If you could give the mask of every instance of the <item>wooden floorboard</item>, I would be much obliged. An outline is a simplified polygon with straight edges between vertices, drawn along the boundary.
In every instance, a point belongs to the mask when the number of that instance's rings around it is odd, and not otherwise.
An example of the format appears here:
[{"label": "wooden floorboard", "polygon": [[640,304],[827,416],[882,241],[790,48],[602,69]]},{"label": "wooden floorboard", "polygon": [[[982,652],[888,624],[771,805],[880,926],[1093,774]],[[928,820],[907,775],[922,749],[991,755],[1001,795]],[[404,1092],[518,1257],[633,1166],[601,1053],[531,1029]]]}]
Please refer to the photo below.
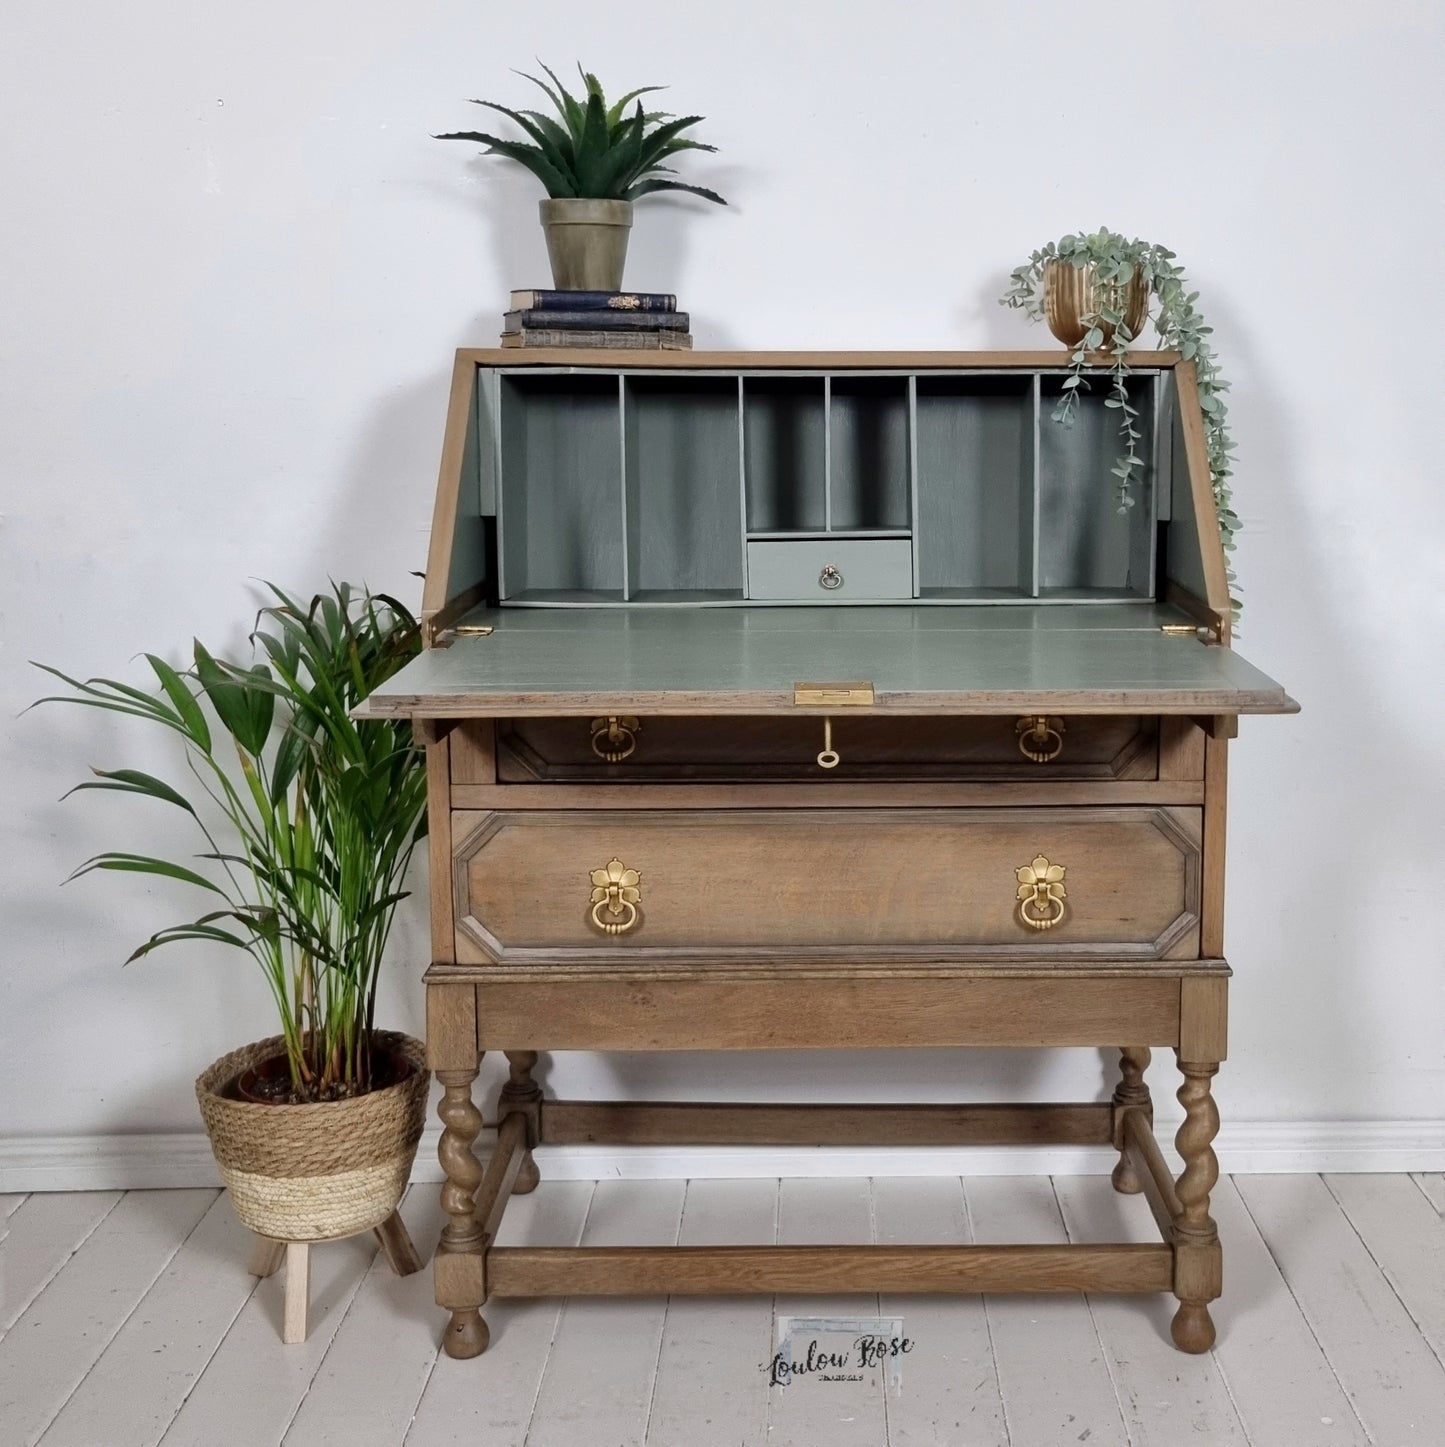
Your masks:
[{"label": "wooden floorboard", "polygon": [[[1195,1439],[1215,1447],[1245,1447],[1247,1437],[1218,1366],[1212,1356],[1189,1357],[1175,1349],[1168,1333],[1176,1302],[1172,1296],[1123,1297],[1100,1294],[1089,1297],[1094,1322],[1106,1357],[1132,1447],[1162,1447]],[[1159,1230],[1142,1196],[1123,1196],[1114,1191],[1108,1176],[1055,1177],[1055,1190],[1071,1241],[1159,1241]],[[1224,1313],[1216,1306],[1217,1326]]]},{"label": "wooden floorboard", "polygon": [[[885,1392],[888,1447],[929,1447],[942,1442],[954,1447],[999,1447],[1007,1442],[1002,1402],[983,1298],[974,1296],[937,1297],[924,1294],[881,1293],[880,1315],[900,1317],[911,1348],[900,1356],[897,1389]],[[969,1244],[972,1239],[962,1183],[957,1177],[922,1177],[914,1178],[876,1178],[873,1183],[874,1236],[880,1244]]]},{"label": "wooden floorboard", "polygon": [[[643,1442],[653,1394],[667,1302],[667,1297],[570,1298],[562,1309],[526,1439],[527,1447],[600,1447]],[[580,1244],[584,1246],[676,1244],[686,1181],[613,1181],[597,1184]]]},{"label": "wooden floorboard", "polygon": [[[257,1447],[494,1447],[986,1447],[1157,1447],[1195,1441],[1218,1447],[1436,1447],[1445,1404],[1445,1176],[1226,1177],[1212,1203],[1225,1245],[1225,1294],[1214,1308],[1220,1336],[1211,1355],[1183,1357],[1167,1341],[1172,1298],[873,1295],[519,1299],[486,1304],[491,1344],[479,1359],[454,1362],[439,1352],[444,1315],[432,1302],[430,1271],[396,1279],[368,1236],[314,1247],[310,1337],[299,1347],[280,1343],[282,1275],[257,1283],[246,1270],[251,1240],[224,1197],[209,1190],[44,1195],[1,1199],[3,1302],[16,1322],[0,1340],[0,1442],[5,1447]],[[1116,1196],[1105,1177],[658,1181],[551,1182],[509,1203],[499,1238],[504,1245],[756,1244],[1149,1241],[1155,1228],[1141,1200]],[[913,1344],[893,1385],[883,1368],[856,1382],[807,1377],[770,1388],[766,1367],[778,1344],[776,1316],[897,1318]],[[429,1258],[441,1223],[435,1185],[414,1190],[402,1208],[421,1255]]]},{"label": "wooden floorboard", "polygon": [[60,1412],[86,1375],[217,1198],[214,1189],[128,1192],[107,1214],[26,1309],[0,1344],[0,1423],[4,1423],[6,1447],[34,1444]]},{"label": "wooden floorboard", "polygon": [[0,1339],[123,1197],[121,1192],[87,1192],[37,1195],[22,1199],[6,1221],[7,1233],[3,1246],[3,1267],[0,1271]]},{"label": "wooden floorboard", "polygon": [[280,1443],[306,1396],[340,1324],[378,1249],[375,1239],[369,1234],[311,1247],[309,1333],[303,1344],[285,1345],[281,1340],[284,1269],[259,1282],[162,1440],[166,1447],[255,1447],[262,1443]]},{"label": "wooden floorboard", "polygon": [[[1122,1444],[1128,1440],[1107,1359],[1087,1301],[1082,1297],[988,1296],[985,1301],[1009,1440],[1016,1447],[1080,1442]],[[968,1179],[965,1191],[975,1242],[1064,1244],[1067,1235],[1051,1183],[1047,1178],[1003,1178]]]},{"label": "wooden floorboard", "polygon": [[1224,1247],[1224,1294],[1215,1309],[1219,1335],[1213,1354],[1253,1447],[1369,1447],[1369,1440],[1323,1350],[1232,1180],[1222,1178],[1210,1201]]},{"label": "wooden floorboard", "polygon": [[[812,1447],[825,1441],[831,1447],[874,1447],[887,1440],[882,1371],[864,1371],[861,1381],[824,1381],[821,1373],[797,1376],[785,1386],[772,1387],[768,1394],[767,1447]],[[778,1244],[870,1244],[873,1240],[871,1188],[867,1179],[787,1178],[779,1183]],[[771,1341],[774,1354],[789,1337],[796,1361],[816,1335],[807,1329],[789,1332],[788,1322],[798,1318],[878,1318],[878,1294],[849,1293],[826,1295],[791,1293],[775,1297]],[[822,1351],[848,1345],[850,1334],[819,1337]]]},{"label": "wooden floorboard", "polygon": [[376,1253],[283,1440],[285,1447],[393,1447],[403,1439],[437,1358],[440,1323],[434,1301],[430,1268],[431,1251],[443,1223],[437,1188],[423,1184],[412,1188],[401,1209],[402,1217],[427,1266],[407,1277],[396,1276],[382,1251]]},{"label": "wooden floorboard", "polygon": [[[765,1442],[767,1395],[762,1367],[771,1357],[772,1297],[758,1295],[715,1298],[673,1296],[668,1301],[645,1441],[655,1447],[686,1442],[687,1447],[748,1447]],[[681,1245],[771,1244],[775,1239],[779,1182],[775,1179],[695,1180],[688,1183],[679,1237]]]},{"label": "wooden floorboard", "polygon": [[1445,1360],[1445,1221],[1411,1180],[1400,1175],[1326,1175],[1325,1182],[1437,1359]]},{"label": "wooden floorboard", "polygon": [[1445,1173],[1418,1173],[1410,1177],[1426,1196],[1440,1215],[1445,1216]]},{"label": "wooden floorboard", "polygon": [[[564,1303],[557,1299],[494,1300],[483,1308],[491,1343],[479,1358],[458,1361],[438,1354],[405,1439],[406,1447],[482,1447],[486,1444],[521,1444],[525,1440]],[[579,1245],[595,1183],[582,1181],[542,1182],[537,1191],[509,1200],[498,1235],[498,1245]],[[433,1306],[431,1316],[434,1341],[439,1342],[446,1314]]]},{"label": "wooden floorboard", "polygon": [[1369,1436],[1380,1446],[1439,1443],[1445,1416],[1445,1371],[1320,1176],[1311,1175],[1236,1177],[1236,1186]]},{"label": "wooden floorboard", "polygon": [[236,1218],[228,1196],[220,1194],[81,1382],[42,1438],[42,1447],[94,1447],[101,1442],[114,1442],[141,1447],[159,1442],[257,1285],[246,1266],[254,1237]]}]

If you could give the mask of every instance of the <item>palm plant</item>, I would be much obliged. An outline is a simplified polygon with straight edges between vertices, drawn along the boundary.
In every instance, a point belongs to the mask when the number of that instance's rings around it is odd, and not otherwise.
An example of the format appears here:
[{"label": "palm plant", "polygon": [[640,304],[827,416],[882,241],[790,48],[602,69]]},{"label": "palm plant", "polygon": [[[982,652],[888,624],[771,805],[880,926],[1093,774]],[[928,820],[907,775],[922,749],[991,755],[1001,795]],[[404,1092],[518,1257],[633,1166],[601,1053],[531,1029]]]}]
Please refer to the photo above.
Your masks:
[{"label": "palm plant", "polygon": [[545,93],[557,112],[557,119],[535,110],[518,110],[487,100],[470,101],[511,118],[531,140],[510,140],[482,132],[447,133],[434,138],[470,141],[488,146],[487,154],[499,154],[521,164],[538,177],[552,199],[600,199],[632,201],[644,195],[662,191],[685,191],[725,205],[720,194],[676,179],[665,158],[686,150],[715,151],[715,147],[686,138],[681,134],[704,118],[699,116],[675,117],[666,112],[646,112],[639,97],[666,88],[652,85],[632,90],[610,106],[596,77],[578,67],[586,89],[583,98],[574,97],[547,66],[542,67],[552,84],[518,71]]},{"label": "palm plant", "polygon": [[104,852],[78,866],[71,878],[101,869],[179,879],[215,897],[216,906],[187,923],[160,929],[130,955],[132,960],[176,941],[216,941],[248,952],[260,966],[278,1010],[286,1056],[290,1100],[311,1101],[362,1093],[376,1083],[371,1041],[380,964],[411,855],[426,831],[424,764],[406,721],[352,720],[351,709],[420,650],[419,625],[403,604],[342,583],[304,603],[268,584],[277,601],[261,611],[251,644],[263,657],[247,666],[217,658],[195,640],[193,667],[182,674],[154,655],[145,655],[160,687],[152,693],[104,677],[80,681],[45,665],[37,665],[73,690],[39,702],[72,702],[150,721],[180,736],[196,788],[187,792],[153,775],[132,769],[101,770],[73,790],[107,790],[157,799],[189,814],[207,847],[193,858],[199,867],[136,853]]}]

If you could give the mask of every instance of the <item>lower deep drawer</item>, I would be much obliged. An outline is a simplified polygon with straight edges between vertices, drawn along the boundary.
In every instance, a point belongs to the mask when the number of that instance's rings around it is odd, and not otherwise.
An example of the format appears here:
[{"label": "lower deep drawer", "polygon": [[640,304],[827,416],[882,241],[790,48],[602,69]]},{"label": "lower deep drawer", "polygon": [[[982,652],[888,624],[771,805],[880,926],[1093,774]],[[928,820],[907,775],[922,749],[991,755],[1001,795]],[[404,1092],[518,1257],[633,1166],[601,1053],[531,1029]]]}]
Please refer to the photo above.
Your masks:
[{"label": "lower deep drawer", "polygon": [[1198,955],[1200,812],[1197,808],[1139,808],[629,811],[507,811],[454,814],[454,879],[459,957],[496,960],[696,960],[1049,958],[1178,959]]}]

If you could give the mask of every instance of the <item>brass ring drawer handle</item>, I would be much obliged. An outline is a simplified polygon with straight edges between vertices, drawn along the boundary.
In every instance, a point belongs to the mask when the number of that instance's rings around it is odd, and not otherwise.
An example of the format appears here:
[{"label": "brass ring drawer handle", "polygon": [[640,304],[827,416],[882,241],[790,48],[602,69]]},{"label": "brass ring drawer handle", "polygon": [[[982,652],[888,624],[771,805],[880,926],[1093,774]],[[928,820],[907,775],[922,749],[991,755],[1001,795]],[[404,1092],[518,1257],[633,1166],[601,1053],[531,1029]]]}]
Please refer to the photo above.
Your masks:
[{"label": "brass ring drawer handle", "polygon": [[591,871],[590,918],[595,927],[607,936],[617,936],[632,930],[640,922],[640,872],[624,865],[620,859],[613,857],[605,867]]},{"label": "brass ring drawer handle", "polygon": [[1032,929],[1040,931],[1051,929],[1064,919],[1067,908],[1067,894],[1064,883],[1066,866],[1053,864],[1040,853],[1030,864],[1017,869],[1017,913],[1021,923]]},{"label": "brass ring drawer handle", "polygon": [[1056,716],[1033,715],[1020,718],[1016,724],[1016,734],[1019,750],[1025,757],[1038,764],[1048,763],[1059,756],[1063,749],[1065,726],[1063,719]]},{"label": "brass ring drawer handle", "polygon": [[824,566],[819,575],[819,585],[826,590],[835,590],[843,585],[844,579],[838,568],[831,564]]},{"label": "brass ring drawer handle", "polygon": [[609,763],[618,763],[630,756],[636,748],[636,736],[642,729],[641,721],[634,716],[606,716],[593,719],[590,724],[592,751],[602,760]]}]

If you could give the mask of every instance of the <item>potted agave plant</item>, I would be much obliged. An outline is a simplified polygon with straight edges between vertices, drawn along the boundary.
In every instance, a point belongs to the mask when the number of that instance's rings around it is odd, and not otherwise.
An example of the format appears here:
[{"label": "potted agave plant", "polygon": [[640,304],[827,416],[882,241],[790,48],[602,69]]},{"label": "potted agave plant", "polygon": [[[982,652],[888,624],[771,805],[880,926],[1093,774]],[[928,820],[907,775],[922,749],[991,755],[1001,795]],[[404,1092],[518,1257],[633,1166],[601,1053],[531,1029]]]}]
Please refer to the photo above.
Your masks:
[{"label": "potted agave plant", "polygon": [[[1069,352],[1069,372],[1053,419],[1067,424],[1075,413],[1090,357],[1103,353],[1110,362],[1111,391],[1107,404],[1119,417],[1120,457],[1113,469],[1121,511],[1135,504],[1134,491],[1144,464],[1138,449],[1141,437],[1127,387],[1130,351],[1151,319],[1165,348],[1177,351],[1196,368],[1200,405],[1205,421],[1208,459],[1226,563],[1240,522],[1233,509],[1230,482],[1234,444],[1229,430],[1224,380],[1205,322],[1174,253],[1164,247],[1102,229],[1091,233],[1071,233],[1034,251],[1011,275],[1011,285],[1000,302],[1044,323]],[[1237,583],[1232,567],[1226,569],[1232,594]],[[1237,616],[1240,604],[1231,598]]]},{"label": "potted agave plant", "polygon": [[526,167],[541,181],[548,195],[539,206],[555,286],[562,290],[620,290],[635,199],[663,190],[689,192],[719,204],[727,204],[716,192],[678,180],[665,159],[685,150],[716,151],[714,147],[682,135],[704,118],[645,111],[640,97],[664,87],[640,87],[609,104],[597,77],[579,68],[586,89],[582,97],[572,95],[549,68],[542,66],[552,84],[530,75],[523,76],[543,91],[557,113],[555,117],[535,110],[516,110],[488,100],[471,101],[511,118],[529,139],[508,139],[476,131],[448,133],[434,138],[475,142]]},{"label": "potted agave plant", "polygon": [[133,952],[132,960],[169,944],[194,941],[223,943],[254,958],[277,1009],[280,1033],[225,1054],[199,1075],[195,1092],[219,1167],[242,1223],[274,1241],[309,1242],[352,1234],[385,1224],[401,1199],[423,1127],[428,1081],[423,1045],[407,1035],[376,1029],[374,1016],[380,965],[409,861],[425,830],[425,769],[405,721],[353,721],[350,709],[419,651],[417,620],[396,600],[339,584],[306,604],[272,587],[276,603],[261,610],[250,665],[224,661],[196,641],[193,667],[184,673],[147,654],[158,685],[152,693],[103,677],[80,681],[40,664],[71,690],[40,702],[72,702],[142,719],[177,736],[195,785],[188,789],[134,769],[98,770],[75,790],[110,790],[149,798],[190,815],[204,847],[184,863],[136,853],[105,852],[80,865],[71,878],[102,869],[182,880],[204,894],[211,907],[192,921],[160,930]]}]

